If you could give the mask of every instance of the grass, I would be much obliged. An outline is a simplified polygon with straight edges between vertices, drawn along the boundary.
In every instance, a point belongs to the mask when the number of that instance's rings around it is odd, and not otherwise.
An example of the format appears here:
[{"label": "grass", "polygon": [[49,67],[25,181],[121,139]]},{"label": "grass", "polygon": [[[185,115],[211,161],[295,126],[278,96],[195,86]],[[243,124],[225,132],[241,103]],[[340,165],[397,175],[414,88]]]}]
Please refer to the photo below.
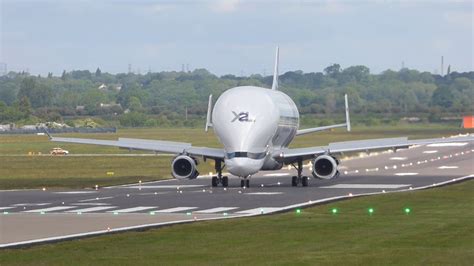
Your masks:
[{"label": "grass", "polygon": [[[141,232],[130,232],[25,248],[0,251],[0,265],[66,265],[72,262],[76,265],[258,265],[426,265],[472,265],[474,258],[474,193],[474,180],[466,182],[445,187],[421,191],[387,194],[353,199],[304,209],[298,215],[293,211],[288,213],[250,218],[244,218],[222,221],[213,221],[173,226]],[[370,207],[375,209],[371,216],[367,211]],[[408,215],[403,210],[408,207],[412,209]],[[334,208],[338,209],[337,215],[330,212]]]},{"label": "grass", "polygon": [[[52,187],[91,187],[95,185],[108,185],[170,178],[170,157],[121,157],[113,156],[91,157],[75,157],[27,156],[30,152],[37,154],[48,154],[51,149],[58,146],[68,150],[73,154],[118,154],[129,153],[129,151],[111,147],[88,145],[57,143],[48,141],[47,136],[25,135],[0,135],[0,189]],[[415,126],[359,127],[348,133],[343,130],[330,131],[296,137],[291,147],[301,147],[325,145],[330,142],[362,139],[407,136],[414,138],[427,138],[468,132],[455,127],[433,125]],[[124,129],[114,134],[66,134],[61,136],[72,137],[107,139],[115,139],[119,137],[128,137],[189,142],[196,146],[221,147],[213,133],[205,133],[203,129],[188,129],[184,128],[166,129],[151,128],[153,129]],[[199,172],[206,173],[213,171],[212,161],[199,164]],[[106,175],[110,171],[114,172],[113,176]],[[147,153],[138,151],[132,153]]]}]

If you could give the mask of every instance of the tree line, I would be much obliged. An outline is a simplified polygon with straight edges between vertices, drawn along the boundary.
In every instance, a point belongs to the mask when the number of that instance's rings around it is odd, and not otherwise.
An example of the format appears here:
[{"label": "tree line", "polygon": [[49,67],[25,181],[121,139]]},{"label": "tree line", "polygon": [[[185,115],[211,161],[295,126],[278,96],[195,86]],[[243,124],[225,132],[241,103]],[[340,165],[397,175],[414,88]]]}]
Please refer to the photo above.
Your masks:
[{"label": "tree line", "polygon": [[[124,126],[193,125],[200,123],[207,110],[207,102],[209,94],[213,94],[215,100],[223,92],[231,87],[248,85],[271,87],[272,76],[253,75],[245,77],[230,75],[217,76],[204,69],[197,69],[191,72],[162,72],[141,74],[127,73],[114,74],[104,73],[98,68],[94,73],[87,70],[64,71],[61,76],[54,76],[50,72],[46,77],[34,76],[24,72],[11,72],[0,78],[0,123],[29,123],[49,121],[61,121],[84,116],[100,117],[109,122]],[[280,75],[280,89],[291,97],[298,106],[303,117],[332,117],[343,112],[343,95],[347,93],[350,99],[351,113],[363,120],[369,117],[389,117],[418,116],[434,121],[439,120],[441,116],[459,116],[463,114],[472,114],[474,94],[474,72],[457,73],[453,72],[443,76],[405,68],[398,71],[387,70],[379,74],[372,74],[366,66],[351,66],[343,69],[338,63],[327,67],[321,72],[290,71]]]}]

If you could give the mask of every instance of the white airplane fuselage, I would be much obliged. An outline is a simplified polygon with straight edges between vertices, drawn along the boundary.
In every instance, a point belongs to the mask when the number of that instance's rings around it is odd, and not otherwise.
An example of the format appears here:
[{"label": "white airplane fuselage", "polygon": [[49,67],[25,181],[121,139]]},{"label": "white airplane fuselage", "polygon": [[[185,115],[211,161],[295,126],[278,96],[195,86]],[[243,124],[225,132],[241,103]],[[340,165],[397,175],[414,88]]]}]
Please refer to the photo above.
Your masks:
[{"label": "white airplane fuselage", "polygon": [[219,140],[222,144],[226,154],[224,160],[226,167],[231,174],[242,177],[247,177],[256,173],[261,170],[278,170],[283,165],[272,158],[273,150],[288,146],[295,136],[299,126],[299,112],[293,100],[281,91],[252,86],[241,86],[232,88],[224,92],[215,103],[212,114],[213,128]]}]

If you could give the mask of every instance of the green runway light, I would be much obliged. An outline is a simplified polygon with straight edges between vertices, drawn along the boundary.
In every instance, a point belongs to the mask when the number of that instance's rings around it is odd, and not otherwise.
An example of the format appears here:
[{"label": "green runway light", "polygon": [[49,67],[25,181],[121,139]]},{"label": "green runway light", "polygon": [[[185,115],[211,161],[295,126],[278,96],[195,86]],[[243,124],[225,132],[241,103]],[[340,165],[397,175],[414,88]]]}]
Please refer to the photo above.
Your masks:
[{"label": "green runway light", "polygon": [[191,215],[191,212],[187,212],[186,215],[189,215],[187,216]]},{"label": "green runway light", "polygon": [[3,214],[5,214],[5,215],[10,213],[8,211],[4,211]]},{"label": "green runway light", "polygon": [[42,214],[42,215],[46,213],[43,211],[41,211],[40,214]]},{"label": "green runway light", "polygon": [[115,212],[112,214],[117,215],[118,215],[118,212]]},{"label": "green runway light", "polygon": [[405,214],[409,214],[411,211],[411,209],[409,208],[405,208],[404,210]]},{"label": "green runway light", "polygon": [[296,209],[296,214],[300,214],[301,213],[301,209]]},{"label": "green runway light", "polygon": [[369,214],[373,214],[374,213],[374,209],[373,208],[369,208],[368,211]]},{"label": "green runway light", "polygon": [[336,208],[332,208],[334,209],[331,209],[332,214],[337,214],[338,213],[338,209]]},{"label": "green runway light", "polygon": [[226,212],[224,212],[223,215],[226,216],[229,214]]},{"label": "green runway light", "polygon": [[156,212],[152,211],[148,214],[153,215],[155,215],[155,213]]}]

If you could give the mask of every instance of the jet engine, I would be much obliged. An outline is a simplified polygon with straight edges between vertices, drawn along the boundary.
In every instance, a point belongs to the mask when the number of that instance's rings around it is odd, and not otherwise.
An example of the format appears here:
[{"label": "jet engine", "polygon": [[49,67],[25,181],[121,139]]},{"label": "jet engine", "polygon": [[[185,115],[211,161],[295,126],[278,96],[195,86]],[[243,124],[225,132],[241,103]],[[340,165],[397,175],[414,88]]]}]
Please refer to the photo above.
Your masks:
[{"label": "jet engine", "polygon": [[180,179],[192,179],[196,178],[199,174],[197,170],[198,161],[194,158],[186,155],[179,155],[173,159],[171,166],[172,166],[172,174],[175,178]]},{"label": "jet engine", "polygon": [[321,155],[314,159],[313,164],[313,169],[312,173],[313,177],[321,179],[330,179],[337,176],[339,173],[337,169],[339,162],[335,157],[328,155]]}]

